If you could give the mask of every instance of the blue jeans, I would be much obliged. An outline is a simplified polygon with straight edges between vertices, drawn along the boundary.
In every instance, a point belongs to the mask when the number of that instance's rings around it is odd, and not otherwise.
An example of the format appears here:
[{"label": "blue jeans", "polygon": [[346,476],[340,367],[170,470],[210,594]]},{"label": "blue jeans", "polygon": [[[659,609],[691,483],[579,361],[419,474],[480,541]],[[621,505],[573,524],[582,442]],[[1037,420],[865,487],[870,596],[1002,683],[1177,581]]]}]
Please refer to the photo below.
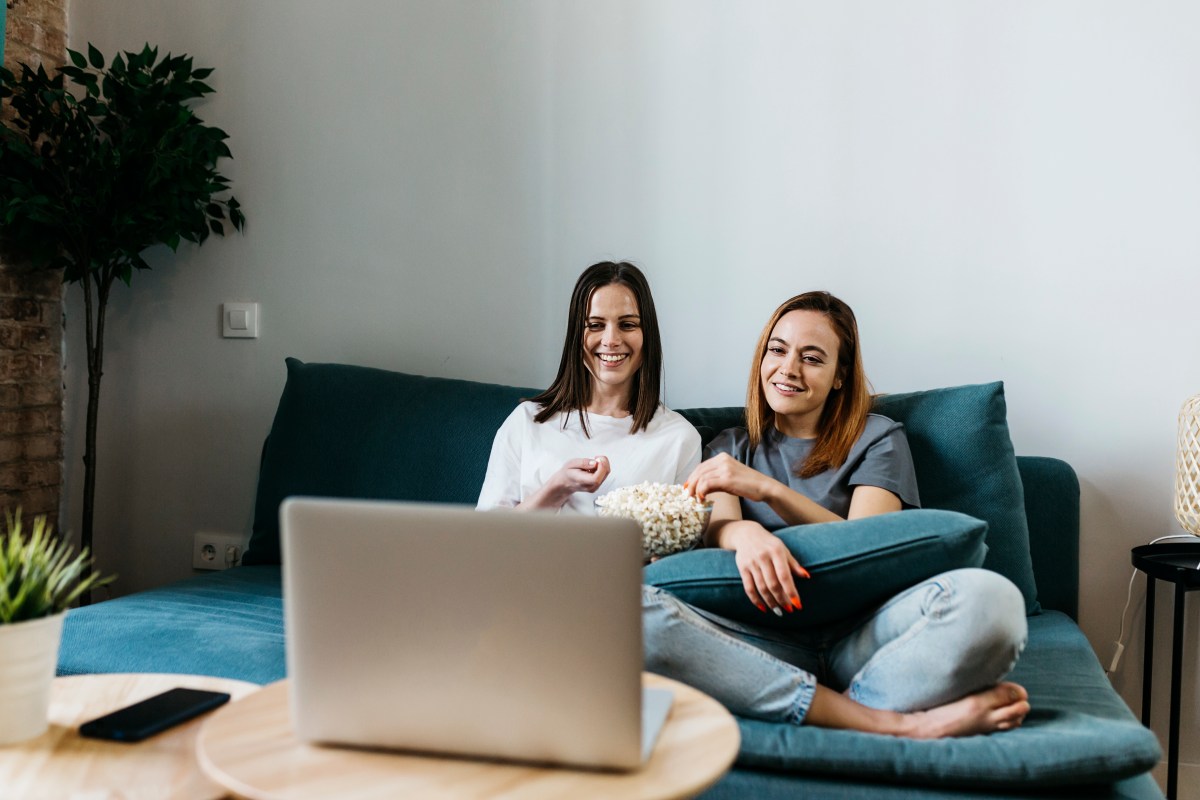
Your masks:
[{"label": "blue jeans", "polygon": [[943,573],[907,589],[867,615],[846,622],[803,631],[782,631],[738,623],[690,606],[657,587],[643,586],[643,628],[646,669],[701,689],[739,716],[802,724],[819,682],[869,707],[904,712],[935,707],[997,684],[1012,670],[1025,644],[1027,632],[1023,597],[1008,579],[984,569],[962,569]]}]

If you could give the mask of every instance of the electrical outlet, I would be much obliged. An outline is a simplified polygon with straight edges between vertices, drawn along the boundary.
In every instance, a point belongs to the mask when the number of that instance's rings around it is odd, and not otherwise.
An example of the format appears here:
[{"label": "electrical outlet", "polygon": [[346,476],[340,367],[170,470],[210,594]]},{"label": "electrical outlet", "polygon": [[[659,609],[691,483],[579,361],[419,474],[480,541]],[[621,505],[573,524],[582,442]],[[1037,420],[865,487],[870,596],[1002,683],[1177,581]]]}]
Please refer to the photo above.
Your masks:
[{"label": "electrical outlet", "polygon": [[246,539],[242,535],[207,532],[196,532],[194,536],[192,563],[193,569],[214,570],[221,570],[240,564],[246,547]]}]

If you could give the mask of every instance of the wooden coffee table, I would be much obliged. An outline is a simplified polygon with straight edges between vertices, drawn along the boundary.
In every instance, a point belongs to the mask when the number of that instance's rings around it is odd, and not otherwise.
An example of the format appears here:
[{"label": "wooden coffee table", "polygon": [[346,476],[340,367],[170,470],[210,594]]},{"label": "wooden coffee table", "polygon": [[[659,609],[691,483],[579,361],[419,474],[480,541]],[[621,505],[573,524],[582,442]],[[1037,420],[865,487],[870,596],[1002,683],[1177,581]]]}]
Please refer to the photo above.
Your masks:
[{"label": "wooden coffee table", "polygon": [[185,687],[228,692],[235,701],[259,689],[256,684],[212,677],[169,674],[98,674],[56,678],[52,685],[49,715],[50,727],[43,735],[20,744],[0,748],[0,796],[18,798],[183,798],[203,800],[228,796],[226,791],[206,777],[195,762],[195,740],[205,715],[137,743],[121,743],[80,737],[77,730],[80,723],[174,687]]},{"label": "wooden coffee table", "polygon": [[733,717],[711,697],[683,684],[646,672],[644,685],[672,689],[676,699],[650,760],[641,770],[628,773],[609,773],[320,746],[301,743],[292,733],[288,703],[288,681],[281,681],[215,711],[204,724],[197,739],[197,756],[203,770],[214,780],[244,798],[351,798],[364,797],[481,798],[501,796],[505,798],[673,798],[693,796],[716,782],[735,761],[740,735]]}]

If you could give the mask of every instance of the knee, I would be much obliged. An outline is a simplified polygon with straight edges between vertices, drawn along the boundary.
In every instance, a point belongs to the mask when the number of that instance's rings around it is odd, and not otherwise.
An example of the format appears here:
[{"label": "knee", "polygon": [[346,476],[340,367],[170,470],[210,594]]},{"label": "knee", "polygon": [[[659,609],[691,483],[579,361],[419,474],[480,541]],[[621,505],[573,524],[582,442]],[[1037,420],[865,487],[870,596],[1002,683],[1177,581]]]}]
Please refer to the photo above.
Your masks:
[{"label": "knee", "polygon": [[998,655],[1009,652],[1013,661],[1024,647],[1028,632],[1024,601],[1020,591],[1010,580],[993,571],[979,568],[957,570],[946,574],[953,587],[953,614],[973,634],[979,648],[994,651]]}]

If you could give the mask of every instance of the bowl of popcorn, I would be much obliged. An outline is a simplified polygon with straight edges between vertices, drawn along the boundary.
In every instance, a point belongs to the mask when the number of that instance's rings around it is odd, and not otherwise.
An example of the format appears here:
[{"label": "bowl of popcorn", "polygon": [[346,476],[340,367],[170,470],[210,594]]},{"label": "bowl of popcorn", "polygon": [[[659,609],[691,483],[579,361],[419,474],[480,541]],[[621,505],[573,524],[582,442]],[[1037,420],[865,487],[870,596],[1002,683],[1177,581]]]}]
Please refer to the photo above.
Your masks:
[{"label": "bowl of popcorn", "polygon": [[639,484],[618,488],[595,499],[598,515],[633,519],[642,526],[644,558],[648,561],[695,547],[700,541],[712,511],[712,506],[702,502],[687,493],[681,485],[644,482]]}]

